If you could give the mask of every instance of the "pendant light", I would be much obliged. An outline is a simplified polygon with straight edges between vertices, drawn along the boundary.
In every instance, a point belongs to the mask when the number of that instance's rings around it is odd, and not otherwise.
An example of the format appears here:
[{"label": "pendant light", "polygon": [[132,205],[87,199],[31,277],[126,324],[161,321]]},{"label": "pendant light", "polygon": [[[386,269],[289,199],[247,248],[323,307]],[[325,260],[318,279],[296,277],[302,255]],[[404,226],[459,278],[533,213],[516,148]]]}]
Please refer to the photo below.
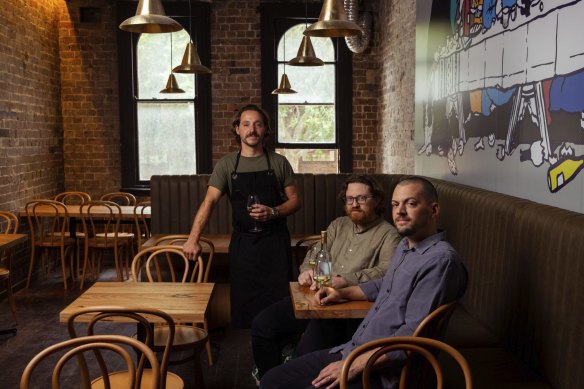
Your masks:
[{"label": "pendant light", "polygon": [[173,32],[182,30],[182,26],[177,22],[171,18],[166,16],[160,0],[140,0],[137,8],[136,15],[127,19],[120,24],[119,28],[125,31],[140,33],[162,33]]},{"label": "pendant light", "polygon": [[185,91],[179,88],[178,83],[173,73],[172,68],[173,53],[172,42],[172,33],[170,33],[170,42],[171,54],[170,67],[171,71],[167,81],[166,87],[159,92],[160,93],[166,94],[179,93],[185,93]]},{"label": "pendant light", "polygon": [[[292,66],[322,66],[325,64],[321,59],[317,58],[311,41],[310,36],[304,35],[297,53],[297,56],[289,61],[288,64]],[[305,25],[308,29],[308,1],[306,0],[305,3]]]},{"label": "pendant light", "polygon": [[311,25],[305,30],[304,35],[316,37],[342,37],[353,36],[361,34],[362,32],[361,28],[355,23],[349,20],[341,0],[324,0],[323,6],[319,18],[317,22]]},{"label": "pendant light", "polygon": [[190,40],[186,47],[182,60],[181,64],[173,69],[173,72],[178,73],[203,74],[209,74],[213,72],[202,64],[200,58],[194,45],[192,41],[192,21],[191,0],[189,0],[189,34]]},{"label": "pendant light", "polygon": [[292,89],[289,81],[285,71],[286,61],[285,62],[286,56],[286,48],[285,44],[286,40],[286,33],[284,33],[283,38],[283,54],[284,60],[283,67],[284,65],[283,72],[280,83],[278,88],[271,92],[273,94],[293,94],[298,93]]}]

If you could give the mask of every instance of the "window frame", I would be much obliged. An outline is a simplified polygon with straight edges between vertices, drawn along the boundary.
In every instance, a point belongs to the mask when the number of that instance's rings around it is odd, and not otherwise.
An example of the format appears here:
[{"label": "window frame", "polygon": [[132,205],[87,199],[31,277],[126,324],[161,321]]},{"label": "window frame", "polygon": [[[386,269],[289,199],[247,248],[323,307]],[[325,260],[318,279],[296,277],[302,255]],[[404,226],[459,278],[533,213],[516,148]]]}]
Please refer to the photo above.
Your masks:
[{"label": "window frame", "polygon": [[[146,101],[137,97],[135,76],[137,72],[136,64],[137,46],[140,34],[132,33],[118,29],[117,36],[118,54],[120,126],[122,190],[141,195],[149,195],[150,180],[139,180],[138,128],[137,107],[139,101]],[[193,107],[195,111],[196,165],[197,174],[211,173],[212,168],[211,109],[211,75],[194,75],[196,92]],[[210,3],[193,2],[191,8],[193,41],[196,45],[199,56],[203,64],[210,67]],[[180,23],[189,34],[189,3],[172,3],[163,3],[166,15]],[[129,1],[117,1],[117,12],[118,24],[135,14],[137,3]],[[185,100],[169,98],[161,101],[170,103]],[[182,57],[182,53],[177,54]]]},{"label": "window frame", "polygon": [[297,24],[305,22],[307,10],[309,24],[317,21],[321,8],[321,4],[312,3],[307,5],[303,3],[288,4],[276,3],[261,3],[260,7],[261,21],[261,54],[262,76],[262,106],[271,115],[274,133],[267,141],[268,146],[272,148],[301,149],[338,149],[339,161],[338,169],[340,173],[352,173],[352,101],[353,93],[352,70],[352,54],[346,45],[344,38],[332,38],[336,58],[335,81],[335,99],[336,143],[282,143],[277,140],[278,123],[277,116],[277,96],[270,93],[278,87],[278,70],[277,45],[280,39],[289,28]]}]

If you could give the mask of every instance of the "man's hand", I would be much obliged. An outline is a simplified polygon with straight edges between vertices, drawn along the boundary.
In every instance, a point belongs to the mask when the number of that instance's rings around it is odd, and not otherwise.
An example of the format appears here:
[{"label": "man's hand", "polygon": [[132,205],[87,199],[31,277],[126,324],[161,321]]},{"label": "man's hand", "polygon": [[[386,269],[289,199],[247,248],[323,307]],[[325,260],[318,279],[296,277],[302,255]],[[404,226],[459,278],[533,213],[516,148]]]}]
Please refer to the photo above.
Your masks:
[{"label": "man's hand", "polygon": [[304,286],[312,286],[314,282],[313,274],[313,270],[311,269],[303,272],[299,274],[298,279],[299,285]]},{"label": "man's hand", "polygon": [[191,260],[195,260],[202,251],[202,248],[198,241],[194,242],[187,240],[183,246],[182,248],[183,252],[187,257],[187,258]]},{"label": "man's hand", "polygon": [[[319,375],[312,381],[312,385],[318,388],[323,387],[327,389],[337,387],[340,383],[341,372],[344,361],[338,361],[330,364],[320,371]],[[358,369],[354,370],[351,366],[348,376],[348,380],[350,381],[357,377],[359,373]]]},{"label": "man's hand", "polygon": [[341,276],[336,276],[332,278],[332,287],[336,289],[338,289],[346,287],[349,285],[347,281]]},{"label": "man's hand", "polygon": [[342,299],[340,291],[331,287],[322,287],[315,295],[315,299],[318,304],[323,305],[330,303],[341,301]]}]

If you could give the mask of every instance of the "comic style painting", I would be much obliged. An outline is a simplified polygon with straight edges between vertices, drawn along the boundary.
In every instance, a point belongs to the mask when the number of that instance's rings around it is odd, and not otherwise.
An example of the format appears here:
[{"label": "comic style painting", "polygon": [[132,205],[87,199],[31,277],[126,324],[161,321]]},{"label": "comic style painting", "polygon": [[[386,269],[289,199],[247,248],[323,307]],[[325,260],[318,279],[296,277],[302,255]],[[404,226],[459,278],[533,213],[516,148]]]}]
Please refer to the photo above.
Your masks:
[{"label": "comic style painting", "polygon": [[464,173],[459,162],[465,154],[488,156],[488,164],[500,164],[507,159],[514,157],[518,164],[531,164],[536,169],[540,187],[553,195],[572,185],[583,186],[584,176],[584,64],[584,0],[417,0],[430,7],[425,59],[425,91],[423,100],[419,103],[423,135],[417,143],[418,158],[440,158],[451,177]]}]

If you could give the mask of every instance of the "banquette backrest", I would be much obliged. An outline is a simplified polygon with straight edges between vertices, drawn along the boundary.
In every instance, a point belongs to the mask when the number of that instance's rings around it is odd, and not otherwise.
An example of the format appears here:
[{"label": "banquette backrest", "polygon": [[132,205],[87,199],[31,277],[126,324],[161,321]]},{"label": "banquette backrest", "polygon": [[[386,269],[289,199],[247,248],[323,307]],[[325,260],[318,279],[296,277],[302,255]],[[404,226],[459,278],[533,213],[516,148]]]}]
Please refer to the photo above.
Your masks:
[{"label": "banquette backrest", "polygon": [[[496,335],[504,345],[526,364],[545,378],[552,386],[560,388],[584,388],[584,370],[578,366],[584,358],[584,249],[584,215],[510,196],[438,179],[431,179],[437,188],[441,207],[439,227],[447,231],[447,238],[460,254],[469,272],[469,286],[460,303],[472,316]],[[152,176],[152,233],[184,233],[190,230],[194,214],[205,194],[208,175],[193,176]],[[302,209],[288,220],[291,233],[316,233],[325,228],[334,218],[343,214],[342,204],[335,199],[348,174],[297,174],[296,179],[303,205]],[[209,222],[207,233],[229,233],[231,228],[229,200],[224,196]],[[386,218],[390,220],[390,199],[394,188],[402,175],[380,174],[375,176],[386,192]]]}]

